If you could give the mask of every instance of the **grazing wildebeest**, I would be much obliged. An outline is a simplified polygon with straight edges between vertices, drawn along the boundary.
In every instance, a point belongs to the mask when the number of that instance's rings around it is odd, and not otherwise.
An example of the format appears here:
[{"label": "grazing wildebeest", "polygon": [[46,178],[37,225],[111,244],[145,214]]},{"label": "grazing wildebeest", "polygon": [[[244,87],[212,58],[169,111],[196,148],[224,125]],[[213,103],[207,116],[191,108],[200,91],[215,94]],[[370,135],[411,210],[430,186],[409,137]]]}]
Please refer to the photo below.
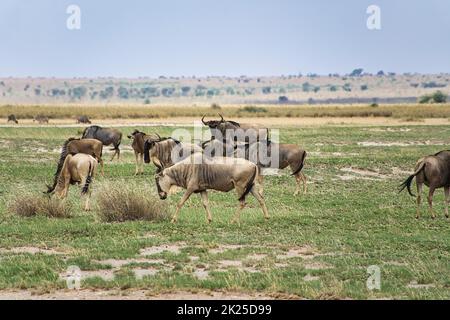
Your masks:
[{"label": "grazing wildebeest", "polygon": [[240,203],[231,222],[240,222],[240,213],[246,204],[245,199],[248,193],[251,193],[258,201],[262,209],[265,219],[269,218],[268,212],[265,203],[264,198],[256,191],[255,184],[258,173],[258,167],[254,164],[244,159],[223,157],[209,158],[205,157],[200,153],[195,153],[184,160],[164,170],[155,176],[156,184],[160,199],[166,199],[169,192],[173,187],[180,187],[186,190],[178,204],[172,220],[173,224],[177,221],[179,212],[186,200],[194,193],[200,193],[203,206],[206,210],[208,223],[212,221],[212,217],[209,209],[207,191],[210,189],[225,192],[235,189]]},{"label": "grazing wildebeest", "polygon": [[112,145],[115,152],[110,160],[112,161],[117,154],[118,161],[120,158],[120,151],[119,147],[121,142],[122,137],[122,133],[118,129],[112,128],[103,128],[96,125],[87,127],[83,132],[82,136],[83,140],[87,138],[96,139],[102,142],[104,146]]},{"label": "grazing wildebeest", "polygon": [[411,196],[415,196],[411,191],[411,184],[414,177],[416,178],[417,196],[417,201],[416,218],[420,218],[420,209],[423,184],[427,185],[429,188],[429,193],[427,198],[429,206],[429,210],[433,220],[436,216],[433,210],[432,200],[435,189],[443,187],[444,188],[445,202],[445,216],[449,218],[448,209],[448,203],[450,199],[450,151],[440,151],[438,153],[424,157],[418,160],[416,164],[414,173],[410,176],[400,185],[400,192],[406,188]]},{"label": "grazing wildebeest", "polygon": [[85,115],[81,115],[83,116],[78,116],[76,120],[78,122],[76,123],[91,124],[91,122],[87,116]]},{"label": "grazing wildebeest", "polygon": [[[262,173],[263,169],[284,169],[289,166],[293,175],[296,180],[296,188],[293,196],[299,195],[300,190],[300,183],[303,182],[303,192],[306,193],[306,176],[300,171],[304,168],[305,159],[307,154],[305,150],[294,144],[276,143],[270,141],[258,142],[249,145],[245,143],[238,144],[234,143],[226,143],[216,140],[212,140],[202,144],[205,154],[209,156],[216,156],[218,151],[220,156],[233,157],[239,157],[250,161],[258,165],[259,169],[258,182],[260,186],[260,190],[261,194],[263,190],[263,177]],[[278,157],[274,154],[278,152]]]},{"label": "grazing wildebeest", "polygon": [[211,136],[211,140],[217,139],[217,137],[221,137],[223,141],[224,140],[229,138],[228,135],[232,135],[234,140],[244,142],[246,141],[250,143],[260,141],[264,141],[269,139],[269,129],[261,127],[257,125],[249,124],[241,124],[237,122],[229,120],[224,120],[223,116],[219,114],[222,120],[214,120],[206,121],[204,120],[205,116],[202,117],[202,123],[210,128]]},{"label": "grazing wildebeest", "polygon": [[172,166],[173,164],[182,160],[186,158],[195,152],[202,152],[202,148],[196,144],[181,142],[175,139],[171,138],[163,138],[159,137],[159,140],[147,139],[144,144],[144,160],[146,164],[152,161],[157,168],[157,172],[161,171],[165,168]]},{"label": "grazing wildebeest", "polygon": [[49,118],[46,116],[42,115],[38,115],[34,117],[33,122],[37,121],[40,124],[47,123],[48,125],[49,121]]},{"label": "grazing wildebeest", "polygon": [[103,144],[99,140],[93,139],[84,139],[70,138],[64,142],[61,150],[60,157],[54,177],[53,185],[48,187],[47,193],[53,192],[56,187],[58,180],[58,178],[65,162],[66,157],[69,155],[74,155],[80,153],[87,154],[93,156],[101,165],[103,175],[103,163],[102,156]]},{"label": "grazing wildebeest", "polygon": [[133,140],[132,145],[133,150],[134,150],[136,162],[136,166],[135,175],[138,175],[139,173],[143,174],[144,170],[143,160],[144,154],[144,147],[145,141],[149,140],[154,141],[158,141],[161,139],[158,134],[154,135],[148,135],[145,133],[138,130],[134,130],[129,136],[128,134],[128,138]]},{"label": "grazing wildebeest", "polygon": [[91,156],[86,154],[79,153],[75,155],[68,155],[65,159],[62,169],[58,178],[57,186],[54,191],[59,197],[63,199],[67,196],[68,190],[70,184],[80,184],[82,187],[81,195],[86,195],[86,200],[84,209],[89,212],[90,206],[89,202],[91,193],[89,187],[94,177],[97,165],[97,160]]},{"label": "grazing wildebeest", "polygon": [[17,125],[18,123],[18,121],[15,115],[14,114],[10,114],[9,116],[8,114],[7,123],[12,122],[16,123]]}]

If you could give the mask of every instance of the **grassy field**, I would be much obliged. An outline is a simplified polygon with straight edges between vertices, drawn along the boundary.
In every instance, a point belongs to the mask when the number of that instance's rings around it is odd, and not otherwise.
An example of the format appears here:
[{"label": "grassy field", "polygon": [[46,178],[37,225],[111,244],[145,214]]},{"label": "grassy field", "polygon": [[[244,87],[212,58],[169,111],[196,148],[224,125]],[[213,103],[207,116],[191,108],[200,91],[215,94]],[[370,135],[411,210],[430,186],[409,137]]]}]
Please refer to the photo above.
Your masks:
[{"label": "grassy field", "polygon": [[220,113],[227,117],[239,118],[256,116],[261,117],[287,117],[291,118],[308,117],[388,117],[410,121],[415,119],[432,118],[450,118],[450,104],[433,104],[381,105],[377,107],[366,105],[310,105],[300,106],[278,105],[260,105],[256,106],[246,105],[228,105],[217,108],[190,106],[146,106],[126,105],[104,106],[88,106],[64,104],[56,106],[49,105],[29,106],[7,105],[0,106],[0,118],[6,119],[9,114],[15,114],[19,119],[31,119],[40,114],[45,115],[52,119],[73,119],[80,115],[86,115],[93,119],[126,119],[149,118],[147,119],[182,117],[196,117],[200,118],[204,115],[217,118],[217,114]]},{"label": "grassy field", "polygon": [[[419,157],[449,148],[450,126],[407,126],[399,127],[316,126],[304,128],[286,127],[281,129],[281,141],[301,144],[309,153],[304,171],[309,180],[307,194],[293,198],[294,180],[288,173],[266,178],[265,196],[271,219],[265,222],[255,200],[249,197],[249,205],[242,213],[241,226],[228,224],[237,205],[235,194],[211,193],[209,198],[214,221],[208,225],[198,196],[193,196],[182,209],[178,224],[172,225],[168,221],[109,223],[101,222],[95,210],[87,213],[82,211],[77,187],[72,187],[68,201],[75,207],[75,216],[65,219],[40,217],[22,218],[10,214],[6,206],[13,197],[26,191],[40,196],[53,175],[60,146],[67,137],[77,135],[78,128],[0,128],[0,290],[24,289],[33,290],[39,294],[66,288],[66,282],[60,277],[69,266],[77,265],[87,277],[82,282],[82,288],[95,290],[118,289],[124,290],[145,289],[150,294],[179,291],[219,291],[263,294],[274,297],[294,297],[327,299],[364,298],[450,298],[450,221],[443,216],[443,191],[437,192],[435,198],[436,220],[432,220],[424,209],[421,220],[414,219],[415,199],[406,194],[397,194],[397,185],[405,179]],[[101,184],[113,181],[140,193],[150,188],[155,191],[152,165],[146,165],[144,176],[134,177],[134,157],[129,148],[124,150],[122,162],[106,163],[106,177],[97,177],[93,184],[93,204]],[[377,265],[381,271],[381,289],[371,291],[366,288],[367,267]],[[167,200],[171,210],[182,194],[176,194]],[[174,128],[154,127],[161,135],[169,135]],[[430,110],[437,108],[450,112],[450,107],[429,106]],[[123,144],[129,147],[130,141],[126,137]],[[122,129],[127,134],[133,127]]]}]

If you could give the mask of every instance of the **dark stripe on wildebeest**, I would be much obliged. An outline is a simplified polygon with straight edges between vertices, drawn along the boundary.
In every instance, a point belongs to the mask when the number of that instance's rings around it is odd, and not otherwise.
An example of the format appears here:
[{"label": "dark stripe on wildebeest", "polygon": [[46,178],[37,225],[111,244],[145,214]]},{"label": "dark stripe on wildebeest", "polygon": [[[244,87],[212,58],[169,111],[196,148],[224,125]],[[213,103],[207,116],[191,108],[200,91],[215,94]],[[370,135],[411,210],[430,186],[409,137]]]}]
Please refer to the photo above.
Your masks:
[{"label": "dark stripe on wildebeest", "polygon": [[255,167],[255,168],[254,172],[252,176],[248,182],[243,193],[239,199],[239,201],[241,201],[245,200],[245,198],[254,186],[255,184],[255,179],[257,174],[258,168],[259,167]]}]

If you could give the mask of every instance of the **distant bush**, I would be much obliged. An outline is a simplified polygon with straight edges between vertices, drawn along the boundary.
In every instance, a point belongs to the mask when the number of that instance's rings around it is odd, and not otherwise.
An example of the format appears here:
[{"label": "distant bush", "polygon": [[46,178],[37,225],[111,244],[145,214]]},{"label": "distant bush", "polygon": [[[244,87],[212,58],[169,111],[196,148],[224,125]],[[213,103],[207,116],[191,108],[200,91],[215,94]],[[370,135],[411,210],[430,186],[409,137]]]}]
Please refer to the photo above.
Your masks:
[{"label": "distant bush", "polygon": [[379,106],[378,103],[374,102],[369,105],[372,107],[378,107]]},{"label": "distant bush", "polygon": [[287,103],[289,100],[287,96],[279,96],[278,98],[278,102],[281,103]]},{"label": "distant bush", "polygon": [[270,94],[271,92],[271,87],[267,86],[269,87],[263,87],[262,89],[262,93],[265,94]]},{"label": "distant bush", "polygon": [[355,69],[348,75],[352,77],[361,76],[361,75],[363,71],[363,69],[362,68],[359,68]]},{"label": "distant bush", "polygon": [[446,95],[441,91],[437,90],[439,91],[437,91],[430,95],[425,95],[419,98],[419,103],[423,104],[428,103],[445,103],[447,100],[447,95]]},{"label": "distant bush", "polygon": [[246,106],[241,109],[241,110],[245,112],[254,113],[264,113],[268,110],[262,107],[250,106]]},{"label": "distant bush", "polygon": [[215,103],[213,103],[212,105],[211,103],[211,108],[214,109],[218,110],[222,108],[221,107],[219,104]]},{"label": "distant bush", "polygon": [[368,85],[361,85],[360,87],[361,91],[365,91],[368,90]]},{"label": "distant bush", "polygon": [[102,186],[97,196],[98,210],[98,214],[102,221],[111,222],[120,222],[138,220],[161,220],[166,219],[169,215],[167,204],[157,198],[156,191],[149,188],[136,184],[130,186],[128,182],[126,187],[124,187],[125,183],[123,180],[122,182],[106,183]]},{"label": "distant bush", "polygon": [[422,83],[422,87],[425,88],[439,88],[446,87],[446,84],[440,84],[433,81],[429,81],[431,82],[426,82]]},{"label": "distant bush", "polygon": [[333,85],[332,84],[329,88],[329,91],[334,92],[336,92],[338,90],[337,86]]}]

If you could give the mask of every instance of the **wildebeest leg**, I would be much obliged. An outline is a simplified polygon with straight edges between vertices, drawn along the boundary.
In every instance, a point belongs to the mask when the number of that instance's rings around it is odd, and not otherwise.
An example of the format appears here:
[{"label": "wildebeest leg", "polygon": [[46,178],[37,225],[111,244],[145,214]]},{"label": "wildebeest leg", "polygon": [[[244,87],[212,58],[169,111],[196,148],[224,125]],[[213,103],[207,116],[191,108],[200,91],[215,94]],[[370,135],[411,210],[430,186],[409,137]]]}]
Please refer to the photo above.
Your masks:
[{"label": "wildebeest leg", "polygon": [[432,185],[430,185],[428,198],[429,210],[433,220],[436,217],[433,211],[432,203],[434,191],[435,191],[435,187]]},{"label": "wildebeest leg", "polygon": [[140,160],[141,170],[141,174],[144,174],[144,158],[143,160],[144,155],[142,154],[140,154]]},{"label": "wildebeest leg", "polygon": [[134,154],[135,152],[135,158],[136,164],[135,175],[138,175],[139,173],[139,156],[138,152],[135,151]]},{"label": "wildebeest leg", "polygon": [[178,219],[178,215],[181,208],[192,193],[192,191],[188,190],[187,190],[177,205],[176,211],[171,221],[172,223],[176,223]]},{"label": "wildebeest leg", "polygon": [[449,217],[448,210],[448,203],[450,199],[450,187],[444,187],[445,201],[445,215],[447,219]]},{"label": "wildebeest leg", "polygon": [[303,193],[306,194],[307,190],[307,179],[305,175],[304,176],[303,172],[300,172],[300,175],[303,182]]},{"label": "wildebeest leg", "polygon": [[416,181],[417,191],[417,202],[416,215],[416,219],[419,219],[420,215],[421,198],[422,196],[423,184],[419,182]]},{"label": "wildebeest leg", "polygon": [[100,163],[101,167],[101,175],[104,176],[104,163],[102,158],[100,158],[102,157],[98,158],[98,162]]},{"label": "wildebeest leg", "polygon": [[258,191],[262,197],[263,194],[263,189],[264,189],[263,187],[264,177],[260,172],[257,176]]},{"label": "wildebeest leg", "polygon": [[235,214],[230,223],[233,224],[236,222],[240,225],[240,213],[245,206],[246,205],[245,198],[241,200],[239,206],[236,211]]},{"label": "wildebeest leg", "polygon": [[269,219],[269,216],[268,211],[266,206],[265,201],[263,197],[260,193],[256,191],[254,187],[250,191],[255,198],[256,198],[260,205],[263,212],[264,216],[265,219]]},{"label": "wildebeest leg", "polygon": [[[90,211],[90,200],[91,192],[89,189],[88,192],[86,194],[82,194],[81,197],[81,198],[86,197],[85,204],[84,210],[86,211]],[[82,188],[85,186],[87,178],[88,177],[82,177],[81,182],[80,184]]]},{"label": "wildebeest leg", "polygon": [[208,224],[209,222],[210,224],[212,220],[212,216],[209,208],[208,201],[207,191],[203,191],[199,194],[201,195],[203,207],[205,208],[207,215]]}]

